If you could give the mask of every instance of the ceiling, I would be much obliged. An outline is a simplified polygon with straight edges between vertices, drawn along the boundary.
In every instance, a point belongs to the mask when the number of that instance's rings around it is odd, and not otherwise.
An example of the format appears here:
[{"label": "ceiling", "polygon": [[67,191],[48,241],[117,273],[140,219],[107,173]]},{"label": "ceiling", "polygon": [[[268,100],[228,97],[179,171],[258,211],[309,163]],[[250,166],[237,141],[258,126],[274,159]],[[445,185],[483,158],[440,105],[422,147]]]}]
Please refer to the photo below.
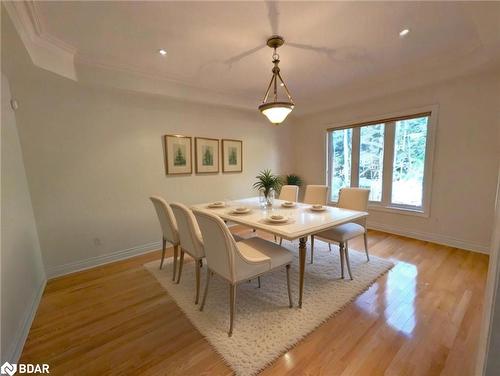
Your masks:
[{"label": "ceiling", "polygon": [[[498,62],[500,57],[500,3],[406,2],[108,2],[45,2],[10,3],[7,9],[28,50],[35,64],[75,80],[93,82],[126,89],[168,95],[200,101],[254,108],[259,104],[271,76],[271,50],[264,44],[271,34],[281,34],[287,43],[280,50],[282,74],[296,102],[296,113],[305,113],[333,106],[343,99],[343,94],[380,93],[383,89],[417,85],[473,71]],[[398,33],[407,27],[411,32],[402,39]],[[157,51],[163,47],[168,53],[164,58]],[[389,82],[398,82],[398,85],[384,85]]]}]

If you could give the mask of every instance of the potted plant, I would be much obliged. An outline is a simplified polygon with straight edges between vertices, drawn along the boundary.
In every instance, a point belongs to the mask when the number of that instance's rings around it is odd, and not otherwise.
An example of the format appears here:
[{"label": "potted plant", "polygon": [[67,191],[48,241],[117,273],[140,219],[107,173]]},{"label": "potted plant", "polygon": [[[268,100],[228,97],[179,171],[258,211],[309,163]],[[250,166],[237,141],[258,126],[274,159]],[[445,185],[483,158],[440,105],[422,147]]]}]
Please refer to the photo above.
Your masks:
[{"label": "potted plant", "polygon": [[269,168],[260,172],[258,176],[256,176],[257,180],[253,185],[253,187],[259,190],[264,195],[266,202],[266,206],[272,206],[274,199],[274,193],[279,190],[282,184],[282,180],[281,180],[280,176],[273,174]]},{"label": "potted plant", "polygon": [[288,176],[287,174],[284,180],[285,180],[287,185],[295,185],[300,187],[303,183],[303,180],[297,175],[293,174],[289,174]]}]

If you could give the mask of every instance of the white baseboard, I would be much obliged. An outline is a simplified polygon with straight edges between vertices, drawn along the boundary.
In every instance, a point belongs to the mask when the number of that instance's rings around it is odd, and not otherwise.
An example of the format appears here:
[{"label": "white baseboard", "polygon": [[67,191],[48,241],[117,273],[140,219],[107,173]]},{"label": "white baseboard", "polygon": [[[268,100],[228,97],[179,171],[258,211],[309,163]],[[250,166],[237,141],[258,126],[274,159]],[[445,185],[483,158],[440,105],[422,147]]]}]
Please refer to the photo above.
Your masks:
[{"label": "white baseboard", "polygon": [[[143,254],[156,250],[160,250],[162,245],[160,241],[145,244],[122,250],[117,251],[103,255],[97,256],[87,259],[56,266],[48,267],[46,271],[47,277],[49,279],[84,270],[109,263],[122,260]],[[227,226],[232,227],[236,225],[233,223],[228,223]],[[169,243],[167,243],[167,247],[170,247]]]},{"label": "white baseboard", "polygon": [[21,355],[33,321],[46,285],[47,280],[44,278],[37,290],[32,294],[31,304],[24,313],[21,326],[18,330],[12,343],[5,353],[2,357],[2,362],[7,361],[10,363],[17,363]]},{"label": "white baseboard", "polygon": [[395,226],[378,223],[368,222],[367,225],[368,228],[394,234],[431,242],[444,245],[480,253],[489,254],[489,244],[484,244],[476,243],[440,234],[416,231]]},{"label": "white baseboard", "polygon": [[156,250],[158,250],[162,248],[161,242],[153,242],[114,252],[89,258],[84,260],[74,262],[47,268],[46,272],[49,279],[68,274],[87,269],[113,262],[122,260],[143,254]]}]

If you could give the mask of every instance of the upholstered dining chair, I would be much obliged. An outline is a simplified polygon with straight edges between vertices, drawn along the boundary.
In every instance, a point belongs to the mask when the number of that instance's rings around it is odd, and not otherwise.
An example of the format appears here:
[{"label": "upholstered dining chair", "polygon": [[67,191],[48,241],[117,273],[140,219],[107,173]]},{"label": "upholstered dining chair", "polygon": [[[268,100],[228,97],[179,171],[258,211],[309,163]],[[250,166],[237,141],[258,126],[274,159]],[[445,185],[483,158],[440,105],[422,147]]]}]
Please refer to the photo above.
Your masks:
[{"label": "upholstered dining chair", "polygon": [[194,214],[198,221],[203,236],[207,267],[207,277],[203,299],[200,306],[200,311],[203,311],[207,296],[210,280],[214,273],[221,277],[229,283],[230,289],[230,325],[228,335],[231,336],[233,332],[236,303],[236,295],[237,285],[284,266],[286,267],[287,286],[288,290],[289,305],[290,309],[293,305],[291,296],[289,270],[292,259],[292,253],[275,243],[256,237],[236,242],[229,230],[222,220],[213,214],[202,211],[194,210]]},{"label": "upholstered dining chair", "polygon": [[[295,185],[283,185],[280,191],[279,200],[287,201],[292,202],[297,202],[298,200],[299,187]],[[279,243],[282,244],[282,238],[280,238]],[[276,242],[277,241],[277,237],[275,236],[274,238]]]},{"label": "upholstered dining chair", "polygon": [[295,185],[283,185],[280,192],[279,199],[281,200],[293,202],[297,202],[298,200],[299,187]]},{"label": "upholstered dining chair", "polygon": [[[328,242],[329,246],[331,242],[339,243],[341,267],[341,275],[344,279],[344,258],[346,263],[350,279],[353,280],[349,259],[348,241],[358,236],[364,235],[364,242],[367,261],[370,261],[369,257],[367,241],[366,217],[356,222],[352,222],[343,224],[322,232],[316,234],[311,237],[311,258],[313,254],[315,236],[321,240]],[[338,207],[346,209],[361,211],[367,211],[370,189],[358,188],[341,188],[339,194]]]},{"label": "upholstered dining chair", "polygon": [[[316,205],[314,204],[321,205],[326,205],[327,203],[328,186],[324,185],[308,185],[307,184],[303,202],[307,204]],[[313,264],[313,255],[314,251],[313,246],[314,239],[315,238],[311,237],[311,250],[310,263]]]},{"label": "upholstered dining chair", "polygon": [[153,204],[159,220],[162,231],[162,254],[160,266],[160,270],[162,268],[165,256],[166,246],[167,241],[173,245],[174,249],[173,276],[172,280],[175,281],[176,274],[179,243],[179,238],[177,224],[171,208],[167,202],[162,198],[158,196],[151,196],[150,199]]},{"label": "upholstered dining chair", "polygon": [[191,210],[186,206],[180,203],[172,203],[171,207],[177,222],[179,235],[181,252],[180,253],[179,268],[177,280],[177,284],[180,283],[184,261],[184,254],[187,253],[195,260],[194,264],[196,280],[196,285],[195,304],[198,304],[200,288],[200,269],[203,264],[202,260],[205,256],[203,240],[198,224]]},{"label": "upholstered dining chair", "polygon": [[304,203],[313,205],[314,204],[327,205],[327,198],[328,186],[324,185],[307,185],[303,201]]}]

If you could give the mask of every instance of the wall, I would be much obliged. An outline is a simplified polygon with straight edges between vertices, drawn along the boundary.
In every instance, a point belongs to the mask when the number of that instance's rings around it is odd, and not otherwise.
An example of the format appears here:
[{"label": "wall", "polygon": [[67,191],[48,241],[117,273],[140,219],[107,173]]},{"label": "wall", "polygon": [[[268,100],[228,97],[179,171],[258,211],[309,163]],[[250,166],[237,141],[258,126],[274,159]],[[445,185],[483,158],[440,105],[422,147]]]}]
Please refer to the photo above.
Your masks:
[{"label": "wall", "polygon": [[[287,126],[277,127],[270,124],[257,110],[243,110],[186,102],[160,97],[82,85],[34,67],[13,30],[7,30],[2,37],[2,46],[7,52],[12,90],[21,105],[16,114],[43,257],[49,276],[60,274],[160,247],[161,232],[153,207],[148,198],[152,194],[161,195],[169,201],[178,201],[188,204],[254,195],[251,187],[259,170],[269,168],[276,172],[290,172],[291,161],[288,156],[289,132]],[[164,134],[179,134],[202,137],[243,139],[243,173],[172,177],[165,174],[163,139]]]},{"label": "wall", "polygon": [[41,257],[40,247],[35,222],[16,125],[16,120],[14,112],[10,106],[10,94],[8,80],[2,73],[1,89],[1,237],[1,364],[5,361],[17,361],[24,343],[45,285],[45,275]]},{"label": "wall", "polygon": [[299,118],[293,126],[294,154],[302,157],[295,160],[296,172],[304,176],[307,183],[325,183],[325,130],[330,127],[352,123],[360,119],[372,118],[434,104],[439,104],[439,113],[434,161],[430,217],[426,218],[375,211],[371,211],[368,223],[371,227],[422,239],[478,251],[488,252],[493,220],[493,212],[500,147],[499,137],[500,79],[499,71],[484,73],[375,99],[346,106]]},{"label": "wall", "polygon": [[488,275],[484,307],[485,307],[480,339],[478,347],[477,374],[492,376],[500,374],[500,359],[498,355],[500,351],[500,174],[497,189],[496,211],[488,271]]}]

